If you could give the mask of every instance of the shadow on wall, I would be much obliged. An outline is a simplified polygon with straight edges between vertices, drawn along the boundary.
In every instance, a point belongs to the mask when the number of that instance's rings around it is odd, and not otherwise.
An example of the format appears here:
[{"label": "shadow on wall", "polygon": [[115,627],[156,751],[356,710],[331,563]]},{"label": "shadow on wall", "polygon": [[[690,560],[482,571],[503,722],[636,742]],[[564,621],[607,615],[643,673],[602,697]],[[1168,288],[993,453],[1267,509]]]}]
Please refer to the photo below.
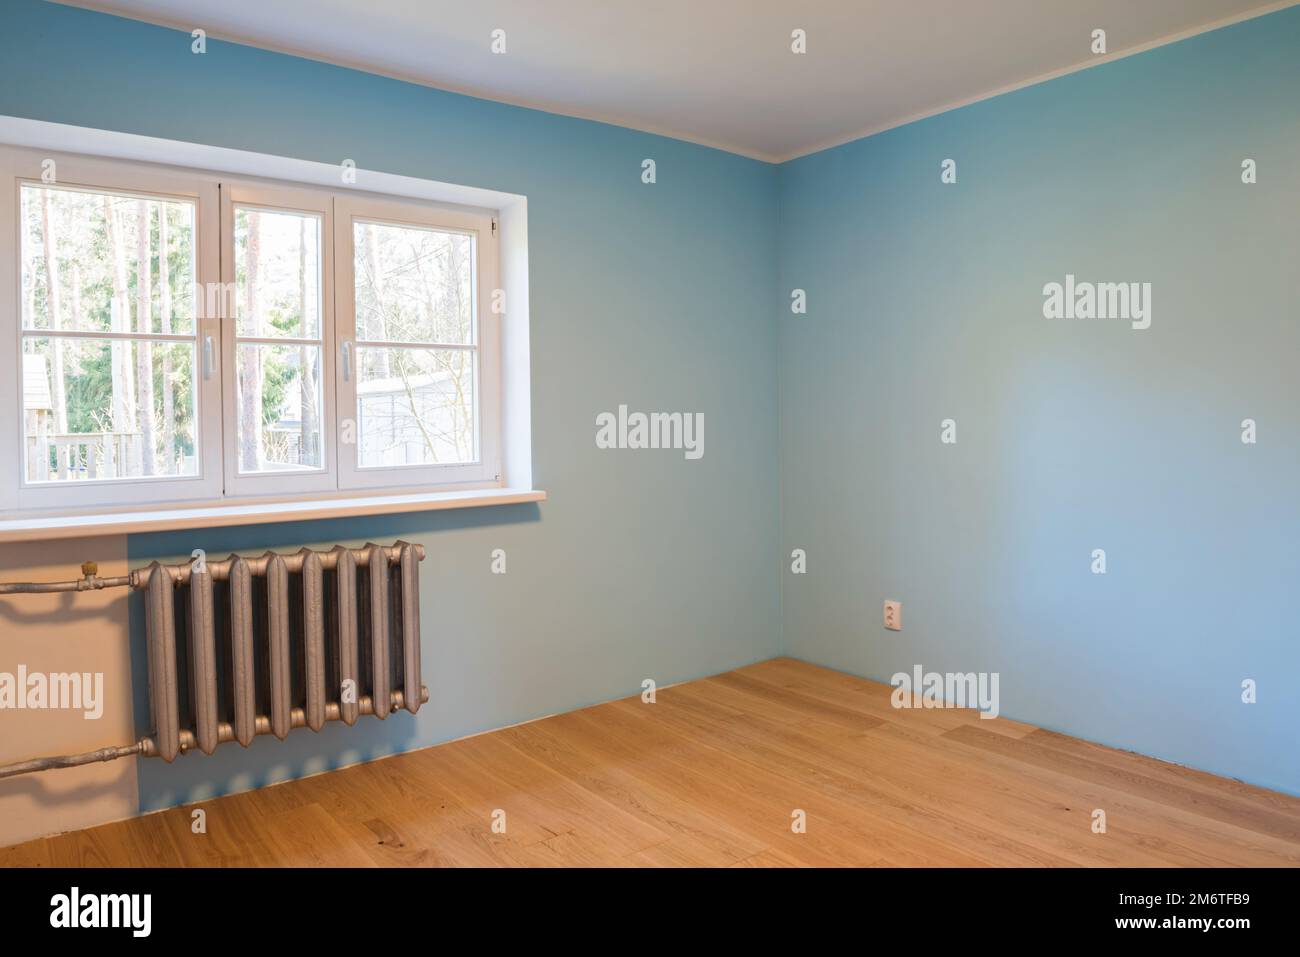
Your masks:
[{"label": "shadow on wall", "polygon": [[[152,760],[133,757],[112,762],[109,771],[92,782],[83,783],[71,788],[59,787],[59,779],[50,775],[65,775],[67,770],[22,775],[6,779],[0,785],[4,797],[26,796],[35,806],[51,812],[61,808],[77,809],[103,798],[120,794],[125,790],[133,793],[126,780],[132,775],[131,765],[133,761]],[[0,847],[7,842],[0,838]]]},{"label": "shadow on wall", "polygon": [[[0,626],[19,628],[42,624],[66,626],[70,624],[88,626],[113,624],[115,616],[105,607],[86,607],[84,601],[79,601],[84,592],[65,592],[56,596],[57,608],[34,612],[24,606],[26,595],[15,595],[0,597]],[[5,570],[5,580],[30,579],[31,575],[25,567],[20,566],[11,571]]]},{"label": "shadow on wall", "polygon": [[[87,606],[84,592],[68,592],[50,596],[56,603],[54,608],[34,612],[22,605],[31,603],[29,595],[0,596],[0,629],[9,630],[44,626],[50,629],[89,629],[110,638],[118,627],[119,616],[110,605]],[[75,806],[121,792],[122,779],[130,772],[128,759],[116,762],[119,770],[97,779],[97,783],[84,783],[70,789],[52,787],[48,774],[28,774],[0,781],[0,796],[26,795],[39,807]],[[48,748],[35,747],[5,757],[5,762],[45,756]],[[4,570],[5,580],[33,577],[24,566]],[[103,741],[95,746],[126,745],[138,739],[138,735],[130,741]],[[119,590],[116,600],[128,601],[130,597],[125,590]],[[83,750],[79,747],[63,747],[60,751],[73,752]],[[145,724],[149,721],[146,701]]]},{"label": "shadow on wall", "polygon": [[[446,576],[453,558],[450,548],[440,548],[440,536],[506,525],[521,526],[541,520],[536,502],[517,505],[156,533],[130,537],[127,562],[133,570],[156,560],[168,565],[187,562],[198,548],[214,561],[235,553],[253,557],[271,551],[287,554],[306,547],[321,551],[338,544],[356,548],[370,542],[386,545],[401,540],[425,546],[426,556],[420,570],[422,660],[425,684],[435,693],[430,675],[439,667],[435,611],[447,590]],[[158,758],[141,758],[137,763],[142,812],[234,793],[315,774],[434,744],[460,733],[434,720],[435,708],[426,703],[416,717],[400,710],[382,721],[362,715],[353,727],[330,721],[316,734],[305,728],[295,729],[282,742],[271,735],[257,736],[246,750],[234,741],[220,745],[211,756],[198,751],[178,756],[170,766]],[[143,595],[137,592],[129,597],[130,643],[134,715],[138,738],[152,732],[148,695],[147,645]],[[185,633],[178,629],[178,643]]]}]

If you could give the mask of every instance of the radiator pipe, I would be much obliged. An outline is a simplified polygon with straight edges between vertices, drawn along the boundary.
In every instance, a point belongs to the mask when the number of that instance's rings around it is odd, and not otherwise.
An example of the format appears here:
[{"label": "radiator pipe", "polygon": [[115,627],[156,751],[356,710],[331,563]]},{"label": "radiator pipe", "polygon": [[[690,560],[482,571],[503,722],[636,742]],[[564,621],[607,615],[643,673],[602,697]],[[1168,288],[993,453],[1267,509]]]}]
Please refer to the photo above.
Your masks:
[{"label": "radiator pipe", "polygon": [[132,745],[117,747],[109,747],[79,754],[40,758],[0,766],[0,779],[33,772],[105,762],[128,756],[144,753],[145,740]]},{"label": "radiator pipe", "polygon": [[[99,578],[97,562],[84,562],[81,567],[83,578],[59,582],[28,582],[0,583],[0,594],[22,594],[76,592],[128,586],[138,588],[147,587],[148,567],[132,571],[128,575],[105,578]],[[303,552],[280,556],[268,552],[259,558],[239,559],[248,565],[254,576],[262,576],[271,557],[281,557],[291,575],[301,572],[304,556]],[[350,552],[357,567],[368,567],[371,552],[369,548],[349,549],[337,548],[319,555],[324,570],[334,570],[339,560],[339,552]],[[238,556],[205,564],[213,580],[223,581],[228,579],[233,564]],[[191,578],[194,561],[178,565],[161,566],[173,579],[176,584],[184,584]],[[392,565],[401,560],[401,545],[378,547],[388,558]],[[413,545],[414,551],[420,561],[426,556],[423,545]]]},{"label": "radiator pipe", "polygon": [[103,578],[98,577],[98,567],[96,562],[85,562],[81,567],[83,578],[69,581],[42,583],[25,582],[21,583],[0,583],[0,594],[77,592],[135,585],[134,575]]},{"label": "radiator pipe", "polygon": [[[160,756],[159,748],[152,737],[146,737],[131,745],[112,747],[71,755],[45,757],[0,766],[0,779],[34,772],[106,762],[133,755]],[[180,752],[183,753],[198,746],[198,741],[191,731],[183,730],[179,732]],[[234,728],[229,722],[221,722],[217,728],[220,743],[236,740]],[[258,715],[255,721],[255,735],[273,734],[270,717]],[[291,726],[296,729],[308,725],[305,709],[293,708],[290,715]],[[406,703],[402,690],[394,690],[390,696],[390,711],[402,710]],[[330,702],[325,705],[325,716],[327,721],[341,720],[341,710],[338,703]],[[374,700],[366,694],[357,703],[360,714],[375,714]],[[421,686],[420,702],[427,702],[430,696],[427,687]]]}]

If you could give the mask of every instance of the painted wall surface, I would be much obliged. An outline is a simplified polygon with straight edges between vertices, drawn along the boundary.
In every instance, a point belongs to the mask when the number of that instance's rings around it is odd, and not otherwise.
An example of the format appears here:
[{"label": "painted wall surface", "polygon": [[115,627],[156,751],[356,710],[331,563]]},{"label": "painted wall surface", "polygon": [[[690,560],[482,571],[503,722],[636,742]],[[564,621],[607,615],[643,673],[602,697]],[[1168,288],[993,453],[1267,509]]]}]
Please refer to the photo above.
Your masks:
[{"label": "painted wall surface", "polygon": [[[780,336],[785,646],[791,655],[881,680],[911,670],[999,672],[1002,714],[1045,727],[1300,794],[1300,254],[1300,9],[1290,9],[999,97],[782,166],[781,290],[807,289],[808,315],[784,314]],[[1145,331],[1118,320],[1048,320],[1042,287],[1069,274],[1081,280],[1152,283],[1152,323]],[[903,601],[903,632],[882,629],[884,599]],[[793,548],[807,549],[807,575],[789,573]],[[1244,158],[1258,161],[1258,184],[1240,182]],[[940,183],[941,162],[956,159],[957,183]],[[1243,445],[1241,422],[1256,419],[1258,443]],[[955,419],[957,443],[941,444],[941,421]],[[1244,679],[1258,682],[1258,703],[1242,704]],[[1093,549],[1106,552],[1106,574],[1092,574]]]},{"label": "painted wall surface", "polygon": [[[189,34],[33,0],[6,0],[0,42],[0,113],[314,160],[524,194],[528,197],[534,484],[551,496],[541,507],[500,507],[449,513],[131,537],[128,548],[132,567],[160,556],[187,557],[195,547],[221,557],[231,550],[295,550],[304,544],[408,539],[428,549],[421,573],[424,671],[433,699],[420,714],[295,735],[283,744],[259,741],[248,753],[228,744],[214,756],[140,762],[140,805],[146,810],[257,785],[641,691],[641,680],[682,681],[774,656],[780,647],[775,331],[777,170],[770,165],[648,134],[483,101],[211,39],[205,55],[192,54]],[[634,410],[704,413],[705,455],[691,462],[679,451],[609,451],[595,448],[595,416],[624,403]],[[144,687],[142,608],[130,606],[137,697]],[[490,574],[490,552],[507,551],[507,575]],[[640,181],[644,158],[657,161],[657,184]]]},{"label": "painted wall surface", "polygon": [[[95,592],[0,596],[0,672],[17,678],[21,666],[29,673],[89,675],[88,686],[96,700],[66,701],[81,707],[37,711],[0,708],[0,763],[22,761],[40,756],[81,752],[134,741],[136,734],[131,704],[132,676],[127,603],[120,589]],[[138,811],[137,758],[0,780],[0,847],[51,833],[82,828],[134,815]],[[81,577],[80,563],[96,559],[100,576],[109,578],[127,574],[127,549],[125,536],[109,536],[86,542],[71,540],[48,543],[37,550],[26,544],[0,544],[0,581],[62,581]],[[102,676],[101,690],[95,694],[97,675]]]}]

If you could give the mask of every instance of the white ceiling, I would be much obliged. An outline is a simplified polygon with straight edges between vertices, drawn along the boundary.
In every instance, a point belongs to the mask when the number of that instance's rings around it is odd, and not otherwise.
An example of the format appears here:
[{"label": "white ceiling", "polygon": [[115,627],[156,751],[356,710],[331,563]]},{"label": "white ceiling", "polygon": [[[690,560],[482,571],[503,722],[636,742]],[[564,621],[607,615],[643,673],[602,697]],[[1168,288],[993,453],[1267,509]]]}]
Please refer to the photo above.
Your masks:
[{"label": "white ceiling", "polygon": [[[470,94],[680,137],[768,160],[783,160],[1098,61],[1089,49],[1092,29],[1105,28],[1111,57],[1293,3],[1252,0],[473,0],[71,0],[78,5],[248,43]],[[506,31],[507,55],[490,53],[490,35],[497,27]],[[806,30],[807,54],[791,53],[791,30]]]}]

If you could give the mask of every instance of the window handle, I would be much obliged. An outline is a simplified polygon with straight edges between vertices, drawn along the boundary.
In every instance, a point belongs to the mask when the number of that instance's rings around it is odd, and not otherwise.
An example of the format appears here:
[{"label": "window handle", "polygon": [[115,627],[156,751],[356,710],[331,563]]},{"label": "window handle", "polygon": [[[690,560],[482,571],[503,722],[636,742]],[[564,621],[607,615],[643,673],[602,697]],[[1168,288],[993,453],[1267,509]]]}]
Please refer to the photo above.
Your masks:
[{"label": "window handle", "polygon": [[352,376],[352,342],[346,340],[341,343],[342,361],[342,369],[344,381],[350,381]]},{"label": "window handle", "polygon": [[210,335],[206,335],[203,340],[203,377],[206,381],[212,377],[214,370],[214,338]]}]

